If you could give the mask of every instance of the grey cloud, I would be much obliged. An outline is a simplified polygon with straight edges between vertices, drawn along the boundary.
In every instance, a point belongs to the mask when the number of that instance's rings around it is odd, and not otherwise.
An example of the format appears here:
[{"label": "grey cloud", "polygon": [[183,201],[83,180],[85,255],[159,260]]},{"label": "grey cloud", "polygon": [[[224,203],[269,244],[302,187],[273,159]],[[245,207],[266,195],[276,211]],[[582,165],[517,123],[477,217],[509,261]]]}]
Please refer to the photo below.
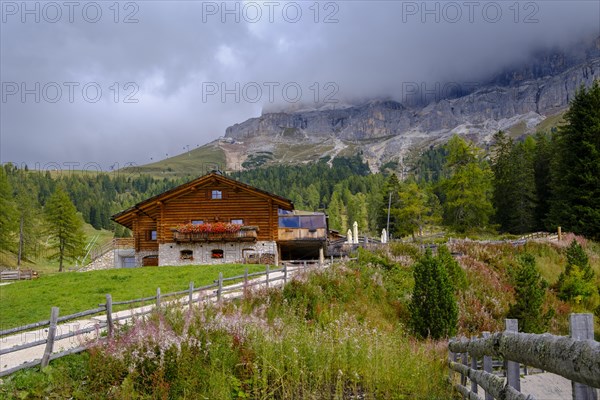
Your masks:
[{"label": "grey cloud", "polygon": [[[29,94],[23,104],[18,94],[1,103],[0,161],[34,162],[92,161],[107,165],[129,161],[144,163],[181,152],[184,145],[202,144],[223,134],[227,126],[259,114],[263,108],[289,106],[280,89],[287,83],[297,83],[302,89],[302,104],[313,101],[319,87],[318,100],[331,93],[324,86],[331,81],[338,90],[334,97],[342,101],[389,96],[401,99],[405,82],[436,82],[484,80],[513,63],[525,62],[539,47],[565,46],[600,35],[600,4],[594,1],[558,1],[518,2],[518,16],[513,2],[494,2],[503,14],[496,23],[481,11],[489,2],[479,3],[470,22],[465,2],[427,2],[428,9],[439,9],[438,15],[422,13],[424,2],[318,2],[319,16],[315,24],[314,2],[299,3],[303,17],[296,23],[287,22],[280,12],[285,4],[276,2],[275,22],[269,22],[265,3],[245,2],[245,7],[260,7],[264,15],[254,24],[243,20],[236,24],[230,14],[222,24],[220,13],[202,16],[207,6],[221,8],[222,2],[141,2],[136,2],[138,23],[126,24],[121,22],[128,11],[124,2],[120,3],[120,23],[114,23],[110,3],[100,3],[104,14],[98,23],[89,23],[76,15],[75,21],[22,23],[19,16],[3,14],[0,61],[2,82],[48,83],[78,82],[80,86],[95,81],[102,89],[102,98],[94,104],[78,95],[71,104],[63,98],[55,104],[42,99],[38,105]],[[237,87],[250,89],[257,84],[263,91],[257,102],[251,102],[245,95],[237,101],[233,93],[221,98],[221,84],[231,90]],[[123,103],[126,82],[133,82],[139,89],[134,96],[138,103]],[[207,97],[202,88],[212,81],[219,87],[219,93]],[[274,104],[269,102],[268,83],[276,82]],[[333,11],[338,23],[323,23],[324,18]],[[463,16],[453,23],[452,7],[460,9]],[[119,87],[118,103],[114,102],[115,90],[111,89],[116,81]],[[526,24],[528,16],[538,21]]]}]

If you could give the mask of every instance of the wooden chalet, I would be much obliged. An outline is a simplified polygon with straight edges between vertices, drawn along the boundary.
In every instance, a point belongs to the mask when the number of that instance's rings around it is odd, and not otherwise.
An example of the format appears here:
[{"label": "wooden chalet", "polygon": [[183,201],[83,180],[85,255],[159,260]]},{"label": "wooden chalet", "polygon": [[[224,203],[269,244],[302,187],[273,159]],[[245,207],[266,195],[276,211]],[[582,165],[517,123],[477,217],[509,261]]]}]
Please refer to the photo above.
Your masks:
[{"label": "wooden chalet", "polygon": [[112,220],[130,229],[133,234],[133,252],[115,256],[117,266],[135,266],[174,265],[255,262],[277,264],[285,253],[290,257],[319,255],[319,249],[325,249],[327,236],[326,216],[322,213],[307,213],[309,217],[297,215],[292,201],[226,177],[216,171],[143,201],[113,216]]}]

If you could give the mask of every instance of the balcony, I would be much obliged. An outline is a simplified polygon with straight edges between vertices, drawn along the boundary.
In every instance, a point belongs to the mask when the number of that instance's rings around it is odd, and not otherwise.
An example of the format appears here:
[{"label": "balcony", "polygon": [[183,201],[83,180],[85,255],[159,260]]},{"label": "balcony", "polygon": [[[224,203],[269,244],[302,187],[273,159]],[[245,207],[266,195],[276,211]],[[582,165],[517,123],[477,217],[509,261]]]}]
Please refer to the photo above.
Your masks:
[{"label": "balcony", "polygon": [[177,243],[215,242],[255,242],[257,239],[259,230],[257,226],[242,226],[239,231],[233,232],[182,232],[176,229],[178,228],[171,229],[173,233],[173,240]]}]

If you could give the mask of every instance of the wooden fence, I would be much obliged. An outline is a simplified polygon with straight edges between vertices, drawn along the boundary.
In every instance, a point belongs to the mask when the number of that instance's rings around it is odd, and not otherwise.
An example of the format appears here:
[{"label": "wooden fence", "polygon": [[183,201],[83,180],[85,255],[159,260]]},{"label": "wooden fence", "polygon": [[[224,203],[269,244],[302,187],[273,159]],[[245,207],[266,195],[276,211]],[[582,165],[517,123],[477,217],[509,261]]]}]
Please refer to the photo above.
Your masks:
[{"label": "wooden fence", "polygon": [[[0,372],[0,377],[8,375],[22,369],[39,365],[43,367],[47,366],[50,361],[68,355],[84,351],[90,346],[92,342],[58,353],[54,353],[54,343],[61,340],[95,332],[97,337],[105,330],[108,338],[112,337],[114,330],[115,323],[149,314],[155,309],[160,308],[166,298],[179,297],[169,303],[174,305],[191,306],[195,303],[216,299],[217,302],[227,299],[241,298],[248,289],[254,286],[262,285],[267,288],[287,283],[293,273],[303,270],[307,270],[312,266],[321,265],[317,262],[299,261],[284,264],[282,268],[274,269],[267,265],[265,271],[249,273],[247,267],[243,275],[225,278],[220,271],[218,279],[211,284],[199,287],[195,287],[192,281],[187,289],[170,293],[161,293],[160,286],[156,291],[156,295],[148,297],[122,301],[113,301],[110,294],[106,294],[106,302],[101,304],[96,308],[64,316],[59,316],[59,307],[52,307],[50,319],[18,327],[0,331],[0,341],[11,335],[36,329],[48,329],[47,337],[0,350],[0,356],[46,344],[42,358],[27,362]],[[57,327],[59,323],[73,320],[87,316],[92,316],[103,319],[90,327],[74,330],[64,334],[57,335]],[[113,311],[113,306],[135,305],[119,315]],[[225,287],[225,282],[233,282]]]},{"label": "wooden fence", "polygon": [[37,272],[31,269],[19,269],[17,270],[4,270],[0,271],[0,281],[6,281],[25,280],[29,280],[37,278],[38,276]]},{"label": "wooden fence", "polygon": [[[593,340],[593,314],[570,314],[570,336],[566,337],[547,334],[534,334],[518,333],[518,320],[506,319],[506,331],[492,334],[484,333],[483,338],[451,340],[449,344],[449,358],[450,380],[466,400],[482,399],[478,393],[478,386],[485,390],[485,400],[499,399],[504,400],[536,400],[533,396],[521,392],[520,378],[521,364],[559,375],[572,381],[573,400],[597,400],[597,392],[596,388],[600,388],[600,343]],[[506,381],[493,372],[492,357],[500,358],[504,361]],[[454,372],[460,373],[460,381],[456,382],[454,378]]]}]

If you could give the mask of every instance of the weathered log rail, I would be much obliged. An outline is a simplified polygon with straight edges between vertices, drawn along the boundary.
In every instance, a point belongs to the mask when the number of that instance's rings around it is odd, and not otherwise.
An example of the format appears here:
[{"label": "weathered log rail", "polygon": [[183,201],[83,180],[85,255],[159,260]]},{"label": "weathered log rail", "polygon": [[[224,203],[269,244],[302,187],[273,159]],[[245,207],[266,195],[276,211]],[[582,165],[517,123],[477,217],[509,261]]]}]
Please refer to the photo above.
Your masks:
[{"label": "weathered log rail", "polygon": [[[573,400],[597,400],[597,392],[594,388],[600,388],[600,343],[593,340],[593,314],[571,314],[570,319],[571,337],[556,336],[549,334],[537,334],[517,333],[517,320],[507,320],[507,331],[491,334],[485,333],[483,338],[450,340],[449,346],[449,366],[451,373],[451,381],[464,398],[473,399],[480,399],[477,391],[478,385],[485,390],[485,400],[499,399],[513,400],[534,400],[534,396],[521,393],[520,382],[520,364],[533,367],[559,375],[572,381]],[[502,358],[507,363],[506,380],[492,373],[492,357]],[[453,371],[461,374],[460,383],[454,382]],[[483,370],[478,369],[478,359],[483,359]],[[467,386],[467,379],[471,382],[470,390]]]}]

